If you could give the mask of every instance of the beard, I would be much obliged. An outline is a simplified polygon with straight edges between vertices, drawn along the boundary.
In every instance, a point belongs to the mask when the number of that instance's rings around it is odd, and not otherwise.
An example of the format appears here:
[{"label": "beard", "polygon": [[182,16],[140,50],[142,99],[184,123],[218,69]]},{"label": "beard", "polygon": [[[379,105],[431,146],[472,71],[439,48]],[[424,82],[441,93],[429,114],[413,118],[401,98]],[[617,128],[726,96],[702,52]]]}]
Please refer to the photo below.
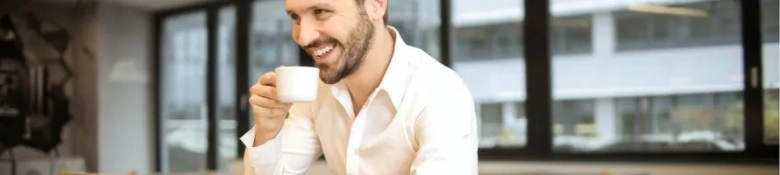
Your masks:
[{"label": "beard", "polygon": [[360,20],[357,25],[349,32],[346,44],[342,44],[334,39],[331,39],[323,43],[341,45],[344,50],[336,62],[332,64],[322,63],[315,63],[320,70],[320,79],[327,84],[334,84],[346,77],[352,74],[360,68],[364,60],[373,40],[374,25],[370,21],[364,9],[360,14]]}]

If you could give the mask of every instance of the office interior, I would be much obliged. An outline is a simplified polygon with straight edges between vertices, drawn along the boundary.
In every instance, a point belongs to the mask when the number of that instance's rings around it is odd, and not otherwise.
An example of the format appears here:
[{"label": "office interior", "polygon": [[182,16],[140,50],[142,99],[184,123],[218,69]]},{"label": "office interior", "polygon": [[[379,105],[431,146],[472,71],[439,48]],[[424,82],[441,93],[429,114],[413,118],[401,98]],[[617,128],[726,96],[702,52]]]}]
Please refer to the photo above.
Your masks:
[{"label": "office interior", "polygon": [[[582,174],[669,175],[675,174],[750,175],[778,174],[778,142],[780,71],[778,0],[389,0],[389,24],[397,29],[407,43],[423,50],[457,72],[466,82],[474,97],[479,123],[480,175]],[[280,65],[313,65],[312,60],[291,38],[291,22],[285,13],[283,0],[2,0],[0,6],[0,84],[0,175],[51,175],[68,173],[123,174],[173,174],[180,175],[215,174],[241,174],[244,147],[238,139],[253,123],[247,104],[247,89],[263,74]],[[331,175],[323,159],[311,165],[307,175]]]}]

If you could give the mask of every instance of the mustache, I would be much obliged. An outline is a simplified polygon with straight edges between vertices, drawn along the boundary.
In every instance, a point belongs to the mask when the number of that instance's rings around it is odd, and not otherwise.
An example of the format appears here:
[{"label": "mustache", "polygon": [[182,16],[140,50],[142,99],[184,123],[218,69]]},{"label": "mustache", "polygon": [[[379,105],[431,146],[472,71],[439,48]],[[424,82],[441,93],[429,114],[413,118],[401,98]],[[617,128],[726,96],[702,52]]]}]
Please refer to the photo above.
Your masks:
[{"label": "mustache", "polygon": [[302,47],[306,50],[310,50],[313,48],[319,47],[326,44],[334,43],[338,43],[338,41],[332,38],[327,38],[323,39],[318,39],[307,45],[306,45]]}]

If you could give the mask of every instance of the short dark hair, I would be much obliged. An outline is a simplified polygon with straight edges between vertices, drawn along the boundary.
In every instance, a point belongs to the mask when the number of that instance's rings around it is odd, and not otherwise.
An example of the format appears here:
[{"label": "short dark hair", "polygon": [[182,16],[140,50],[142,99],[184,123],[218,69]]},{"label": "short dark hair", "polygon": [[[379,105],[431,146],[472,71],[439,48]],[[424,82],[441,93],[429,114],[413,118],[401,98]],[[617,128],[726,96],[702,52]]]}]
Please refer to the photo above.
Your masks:
[{"label": "short dark hair", "polygon": [[[388,8],[386,12],[383,17],[385,27],[387,24],[388,26],[388,18],[389,10],[389,5],[385,5],[388,6]],[[355,0],[357,5],[360,6],[362,6],[364,0]],[[388,0],[387,4],[389,4],[389,0]]]}]

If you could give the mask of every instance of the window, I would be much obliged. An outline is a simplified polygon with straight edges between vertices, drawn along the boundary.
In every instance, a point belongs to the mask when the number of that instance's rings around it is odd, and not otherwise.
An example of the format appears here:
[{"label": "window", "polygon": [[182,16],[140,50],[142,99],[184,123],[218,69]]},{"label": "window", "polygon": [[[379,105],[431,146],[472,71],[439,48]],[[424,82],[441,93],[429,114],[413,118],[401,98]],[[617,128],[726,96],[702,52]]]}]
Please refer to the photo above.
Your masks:
[{"label": "window", "polygon": [[271,71],[275,68],[282,65],[297,65],[299,60],[299,46],[292,38],[292,22],[287,15],[285,11],[285,1],[276,0],[270,1],[254,1],[252,11],[252,20],[250,24],[250,75],[248,80],[250,85],[256,84],[257,80],[265,73]]},{"label": "window", "polygon": [[497,103],[494,102],[490,103],[483,103],[478,105],[479,123],[480,147],[484,148],[497,147],[516,147],[525,145],[527,141],[526,138],[526,129],[527,121],[525,117],[524,103],[520,102],[503,102]]},{"label": "window", "polygon": [[778,133],[780,121],[778,114],[780,110],[780,103],[778,103],[780,87],[780,72],[778,72],[779,59],[778,50],[778,36],[779,38],[778,17],[778,0],[762,0],[761,3],[763,38],[763,58],[762,62],[763,68],[763,79],[765,102],[764,109],[764,144],[777,145],[778,143]]},{"label": "window", "polygon": [[780,29],[780,20],[778,15],[779,5],[778,0],[761,0],[761,13],[763,37],[764,42],[769,42],[774,43],[778,42],[779,37],[778,32]]},{"label": "window", "polygon": [[618,124],[614,126],[618,134],[612,135],[616,138],[601,147],[589,151],[617,152],[622,151],[654,151],[658,152],[669,151],[738,151],[744,149],[743,124],[742,112],[739,106],[743,103],[739,92],[721,92],[717,93],[631,97],[617,98],[614,104],[616,111]]},{"label": "window", "polygon": [[[520,154],[517,159],[555,157],[559,156],[601,160],[604,156],[631,159],[645,156],[662,161],[681,158],[728,159],[755,155],[744,153],[748,147],[771,153],[778,143],[780,97],[778,0],[760,0],[763,59],[764,126],[745,126],[746,120],[756,119],[743,115],[755,101],[746,101],[742,94],[755,92],[753,88],[746,90],[743,59],[741,3],[754,1],[722,0],[693,1],[687,0],[643,1],[637,0],[549,1],[550,17],[549,26],[524,26],[538,7],[537,1],[509,0],[462,0],[448,1],[392,0],[389,4],[389,25],[395,28],[407,44],[417,47],[439,60],[450,59],[452,68],[462,77],[474,97],[478,121],[480,158],[498,158],[507,154]],[[164,172],[224,171],[229,162],[239,159],[239,132],[254,124],[249,108],[236,109],[246,83],[253,85],[261,75],[281,65],[296,65],[309,63],[291,36],[292,22],[284,12],[285,0],[207,2],[200,11],[178,9],[159,13],[154,19],[163,19],[160,34],[159,106],[160,165]],[[536,42],[544,42],[533,33],[524,36],[524,28],[549,27],[548,35],[550,60],[536,50],[525,50],[539,47],[522,41],[531,37]],[[757,131],[763,129],[763,145],[746,145],[756,142],[744,134]],[[450,8],[448,26],[441,26],[441,8]],[[216,133],[207,133],[208,117],[217,117]],[[217,15],[216,28],[206,29],[207,15]],[[451,43],[440,43],[442,28],[450,31]],[[546,87],[549,79],[551,84],[551,99],[546,99],[546,91],[532,88]],[[207,160],[214,152],[207,147],[216,143],[217,158]],[[215,95],[217,102],[207,106],[206,99]],[[207,85],[207,77],[216,77],[217,84]],[[210,41],[207,31],[216,31],[217,37]],[[441,57],[442,49],[449,51],[450,58]],[[209,57],[208,49],[215,49],[214,59]],[[208,134],[216,134],[217,140],[206,138]],[[537,58],[524,58],[526,51]],[[219,169],[210,168],[216,160]],[[216,94],[211,94],[210,88],[217,88]],[[449,2],[451,6],[442,6],[441,2]],[[252,14],[246,18],[235,14]],[[214,41],[217,47],[206,47]],[[235,70],[238,65],[249,68]],[[237,47],[248,43],[247,49]],[[549,60],[551,70],[544,66]],[[233,33],[238,29],[247,32]],[[539,102],[551,100],[549,104]]]},{"label": "window", "polygon": [[452,8],[451,12],[453,44],[451,50],[453,58],[453,67],[466,82],[478,105],[478,113],[480,120],[480,148],[507,147],[523,147],[526,143],[526,123],[523,103],[525,99],[525,76],[523,62],[519,59],[522,55],[521,34],[522,0],[492,0],[487,2],[458,0],[452,2]]},{"label": "window", "polygon": [[[740,23],[739,2],[731,0],[717,0],[692,3],[687,3],[683,1],[673,1],[655,4],[627,3],[622,4],[626,8],[612,12],[616,32],[617,50],[636,50],[659,49],[721,45],[739,45],[740,41],[739,33]],[[660,8],[669,10],[656,10]]]},{"label": "window", "polygon": [[[745,149],[742,122],[743,114],[737,110],[742,103],[741,94],[743,90],[742,69],[742,48],[739,42],[739,3],[731,0],[717,0],[697,3],[687,3],[683,1],[648,4],[643,6],[671,8],[684,8],[692,12],[702,12],[704,16],[693,16],[699,14],[674,14],[646,10],[634,3],[614,2],[624,7],[609,11],[576,11],[590,14],[594,32],[578,34],[591,36],[565,35],[564,37],[592,38],[594,54],[585,56],[554,55],[552,72],[553,80],[553,150],[557,152],[627,152],[722,151],[739,151]],[[554,8],[552,12],[553,20],[567,18],[557,14],[575,15],[563,8]],[[552,1],[554,6],[568,7],[567,2]],[[563,30],[560,25],[552,25],[551,31]],[[561,57],[580,57],[583,59],[557,59]],[[619,52],[630,49],[632,53]],[[696,47],[692,46],[718,46],[714,47]]]},{"label": "window", "polygon": [[552,38],[551,41],[551,49],[553,53],[558,55],[562,54],[566,54],[589,53],[592,49],[592,25],[591,27],[592,18],[590,14],[583,15],[551,18],[552,29],[550,33]]},{"label": "window", "polygon": [[206,42],[206,13],[198,12],[170,17],[163,21],[163,55],[160,62],[162,67],[161,78],[161,118],[161,143],[162,171],[167,172],[198,172],[206,169],[206,161],[207,133],[206,122],[207,118],[206,95],[206,57],[207,53]]},{"label": "window", "polygon": [[586,138],[594,138],[598,137],[597,133],[606,129],[611,129],[606,127],[601,127],[597,128],[595,125],[594,110],[595,106],[593,100],[587,99],[589,100],[567,100],[557,101],[553,103],[553,120],[554,122],[552,127],[555,137],[553,141],[555,149],[560,149],[571,150],[577,147],[592,147]]},{"label": "window", "polygon": [[489,145],[491,146],[499,144],[496,142],[500,142],[501,138],[502,130],[501,126],[503,121],[502,118],[502,103],[486,103],[479,105],[480,125],[480,146],[486,147],[482,145]]},{"label": "window", "polygon": [[773,89],[767,90],[763,93],[765,93],[764,128],[764,143],[770,145],[778,145],[778,130],[780,130],[777,123],[780,123],[780,119],[778,119],[778,96],[779,96],[777,88]]},{"label": "window", "polygon": [[453,32],[456,48],[452,55],[455,61],[478,60],[509,59],[519,59],[522,55],[521,23],[517,21],[509,21],[496,24],[482,24],[474,26],[453,27]]},{"label": "window", "polygon": [[[276,0],[270,1],[257,1],[253,2],[252,15],[250,26],[250,44],[249,77],[248,81],[250,86],[256,84],[259,78],[264,74],[271,71],[277,67],[283,65],[299,65],[299,46],[292,38],[292,22],[287,15],[285,11],[285,1]],[[250,127],[254,125],[254,119],[249,111],[250,118]]]},{"label": "window", "polygon": [[407,44],[414,46],[421,49],[429,54],[436,59],[441,60],[440,51],[439,33],[440,31],[440,6],[439,1],[398,0],[389,1],[388,16],[388,24],[396,29]]},{"label": "window", "polygon": [[235,140],[238,136],[236,134],[237,127],[236,112],[236,84],[235,61],[236,50],[235,49],[235,8],[231,6],[220,9],[217,33],[218,42],[217,47],[217,81],[219,82],[217,86],[217,119],[218,135],[217,140],[219,160],[219,168],[224,171],[229,170],[230,161],[239,158],[237,150],[238,146]]},{"label": "window", "polygon": [[[490,60],[513,59],[519,59],[523,57],[522,46],[522,22],[518,21],[502,21],[494,23],[474,25],[469,25],[453,28],[454,38],[457,49],[453,55],[453,59],[457,61],[471,61]],[[571,16],[553,19],[551,22],[555,29],[549,33],[552,37],[551,43],[551,49],[555,55],[576,54],[590,53],[592,50],[592,40],[591,36],[592,28],[591,23],[592,17],[588,14]]]}]

